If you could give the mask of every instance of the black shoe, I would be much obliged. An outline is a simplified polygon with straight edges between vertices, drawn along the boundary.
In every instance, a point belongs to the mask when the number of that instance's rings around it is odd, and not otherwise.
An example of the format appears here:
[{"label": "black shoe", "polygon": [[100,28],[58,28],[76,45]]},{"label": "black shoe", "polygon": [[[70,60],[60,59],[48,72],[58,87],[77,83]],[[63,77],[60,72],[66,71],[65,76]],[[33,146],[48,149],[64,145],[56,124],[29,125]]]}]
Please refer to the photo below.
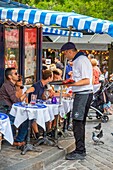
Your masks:
[{"label": "black shoe", "polygon": [[86,152],[83,152],[79,153],[75,150],[71,152],[67,154],[66,153],[65,159],[68,160],[80,160],[78,159],[83,160],[85,158],[86,154]]},{"label": "black shoe", "polygon": [[68,126],[67,130],[70,131],[74,130],[73,129],[73,127],[72,126]]},{"label": "black shoe", "polygon": [[47,136],[51,138],[55,138],[55,130],[53,130],[49,132],[48,131]]},{"label": "black shoe", "polygon": [[36,134],[35,132],[35,138],[38,140],[40,136],[41,135],[37,132]]},{"label": "black shoe", "polygon": [[44,144],[44,138],[45,137],[41,136],[37,139],[37,144],[40,145]]}]

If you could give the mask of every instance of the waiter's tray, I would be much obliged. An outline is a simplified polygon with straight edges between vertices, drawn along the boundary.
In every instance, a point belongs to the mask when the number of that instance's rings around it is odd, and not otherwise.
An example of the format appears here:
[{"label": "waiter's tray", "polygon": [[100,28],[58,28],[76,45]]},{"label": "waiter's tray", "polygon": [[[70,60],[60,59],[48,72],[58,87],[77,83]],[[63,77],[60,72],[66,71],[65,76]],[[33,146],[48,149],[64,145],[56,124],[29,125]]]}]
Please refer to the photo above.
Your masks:
[{"label": "waiter's tray", "polygon": [[71,84],[75,83],[75,81],[71,79],[69,79],[65,80],[53,81],[48,84],[52,85],[64,85]]}]

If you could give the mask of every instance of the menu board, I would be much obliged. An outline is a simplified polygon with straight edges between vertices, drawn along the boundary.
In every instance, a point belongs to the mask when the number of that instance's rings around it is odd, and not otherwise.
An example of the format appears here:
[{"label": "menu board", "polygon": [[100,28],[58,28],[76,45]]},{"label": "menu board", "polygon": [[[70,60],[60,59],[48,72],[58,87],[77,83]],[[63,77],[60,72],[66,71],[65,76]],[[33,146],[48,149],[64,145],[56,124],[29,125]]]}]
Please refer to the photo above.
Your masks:
[{"label": "menu board", "polygon": [[25,47],[25,77],[29,77],[34,75],[35,67],[36,69],[35,55],[35,49],[31,46],[33,45],[28,45],[30,46]]}]

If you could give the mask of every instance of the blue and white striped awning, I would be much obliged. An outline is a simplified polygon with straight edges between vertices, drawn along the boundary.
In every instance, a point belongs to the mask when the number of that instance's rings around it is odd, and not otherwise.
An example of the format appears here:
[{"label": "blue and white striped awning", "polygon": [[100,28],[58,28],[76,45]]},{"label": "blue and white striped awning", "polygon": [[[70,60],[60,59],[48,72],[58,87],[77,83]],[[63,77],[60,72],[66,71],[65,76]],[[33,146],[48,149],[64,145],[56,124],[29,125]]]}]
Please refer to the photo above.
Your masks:
[{"label": "blue and white striped awning", "polygon": [[[43,30],[43,35],[48,36],[46,35],[50,36],[48,35],[54,35],[65,36],[69,36],[69,31],[58,29],[57,28],[45,27],[44,25]],[[74,32],[72,30],[70,36],[73,37],[78,37],[82,38],[83,37],[83,33],[79,32]]]},{"label": "blue and white striped awning", "polygon": [[32,25],[38,23],[44,24],[45,26],[49,26],[54,24],[64,28],[69,28],[67,27],[71,26],[77,30],[82,31],[80,30],[85,30],[89,32],[89,31],[95,33],[106,33],[113,37],[113,22],[105,20],[98,19],[88,16],[82,15],[72,12],[69,13],[67,12],[50,11],[46,10],[34,9],[15,8],[0,8],[0,20],[3,21],[8,19],[9,20],[15,23],[20,23],[18,22],[24,21]]}]

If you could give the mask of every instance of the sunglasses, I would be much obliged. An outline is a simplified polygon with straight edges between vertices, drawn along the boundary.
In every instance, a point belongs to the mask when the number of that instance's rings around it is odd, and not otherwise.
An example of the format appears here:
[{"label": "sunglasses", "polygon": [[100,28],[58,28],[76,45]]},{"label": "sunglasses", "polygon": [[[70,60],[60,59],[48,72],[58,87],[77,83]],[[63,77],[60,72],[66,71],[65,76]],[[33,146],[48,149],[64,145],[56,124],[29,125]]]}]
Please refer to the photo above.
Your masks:
[{"label": "sunglasses", "polygon": [[19,74],[16,72],[12,74],[17,75]]}]

